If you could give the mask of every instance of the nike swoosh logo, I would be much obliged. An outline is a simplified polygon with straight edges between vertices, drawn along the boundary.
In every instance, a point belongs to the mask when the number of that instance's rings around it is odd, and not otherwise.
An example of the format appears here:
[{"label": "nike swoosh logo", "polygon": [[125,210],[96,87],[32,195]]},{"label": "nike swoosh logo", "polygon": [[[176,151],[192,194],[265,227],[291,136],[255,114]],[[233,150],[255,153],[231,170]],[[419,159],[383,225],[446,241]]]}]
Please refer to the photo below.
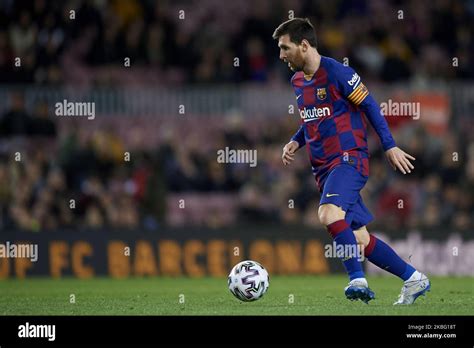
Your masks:
[{"label": "nike swoosh logo", "polygon": [[302,95],[299,95],[295,98],[298,100],[301,96]]},{"label": "nike swoosh logo", "polygon": [[339,196],[339,194],[331,194],[327,193],[326,196],[326,197]]}]

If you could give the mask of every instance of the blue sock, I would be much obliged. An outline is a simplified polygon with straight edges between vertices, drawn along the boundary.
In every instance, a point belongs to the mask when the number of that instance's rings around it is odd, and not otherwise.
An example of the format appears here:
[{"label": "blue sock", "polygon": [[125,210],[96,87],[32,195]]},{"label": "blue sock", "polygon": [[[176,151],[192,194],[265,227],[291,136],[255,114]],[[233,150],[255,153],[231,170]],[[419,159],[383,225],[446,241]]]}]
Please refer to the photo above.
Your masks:
[{"label": "blue sock", "polygon": [[381,240],[377,238],[370,234],[370,239],[369,243],[365,249],[364,253],[368,260],[377,266],[399,277],[405,281],[417,270],[400,258],[392,248]]},{"label": "blue sock", "polygon": [[[348,250],[357,250],[357,242],[354,234],[352,230],[345,220],[339,220],[335,222],[328,225],[327,228],[329,232],[332,236],[336,244],[336,247],[343,246],[343,247],[349,245],[353,247]],[[358,255],[349,255],[349,257],[343,257],[343,263],[345,268],[349,276],[350,280],[357,278],[366,278]]]}]

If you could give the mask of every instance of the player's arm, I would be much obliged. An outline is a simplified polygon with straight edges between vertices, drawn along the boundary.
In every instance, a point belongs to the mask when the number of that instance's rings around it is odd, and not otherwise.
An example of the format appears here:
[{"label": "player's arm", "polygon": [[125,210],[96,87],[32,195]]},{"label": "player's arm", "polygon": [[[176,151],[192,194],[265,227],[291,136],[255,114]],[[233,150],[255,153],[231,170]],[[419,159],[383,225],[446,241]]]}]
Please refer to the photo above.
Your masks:
[{"label": "player's arm", "polygon": [[283,149],[282,160],[285,165],[287,165],[292,161],[294,160],[294,153],[300,148],[306,144],[306,139],[305,141],[303,123],[295,134],[291,139],[290,142],[285,145]]},{"label": "player's arm", "polygon": [[388,125],[379,106],[371,95],[367,95],[359,105],[363,110],[372,126],[375,130],[379,137],[386,155],[387,159],[394,170],[399,169],[403,174],[410,173],[414,167],[409,160],[415,160],[415,158],[397,147],[389,129]]},{"label": "player's arm", "polygon": [[379,137],[387,158],[394,170],[399,169],[403,174],[410,173],[414,167],[409,160],[415,160],[415,158],[397,147],[395,142],[392,136],[387,123],[379,106],[371,95],[369,95],[369,91],[361,81],[361,79],[355,71],[349,67],[345,67],[338,75],[338,81],[344,96],[355,105],[359,105],[366,115],[367,118]]}]

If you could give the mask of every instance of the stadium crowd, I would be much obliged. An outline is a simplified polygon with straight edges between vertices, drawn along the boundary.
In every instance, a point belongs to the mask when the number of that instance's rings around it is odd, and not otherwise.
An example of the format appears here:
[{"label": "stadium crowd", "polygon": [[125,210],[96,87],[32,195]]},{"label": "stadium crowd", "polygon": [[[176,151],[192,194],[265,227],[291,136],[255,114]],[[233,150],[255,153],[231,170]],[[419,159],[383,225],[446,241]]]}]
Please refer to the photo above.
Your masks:
[{"label": "stadium crowd", "polygon": [[[139,80],[162,84],[261,82],[266,83],[287,83],[288,71],[284,65],[278,64],[278,51],[271,37],[274,28],[288,15],[301,16],[308,15],[316,26],[321,53],[339,60],[349,58],[350,64],[367,80],[378,80],[384,82],[429,81],[449,78],[470,79],[474,77],[473,57],[472,20],[474,13],[472,2],[442,0],[430,1],[385,1],[369,0],[347,1],[294,1],[246,0],[223,3],[217,0],[179,2],[140,0],[112,0],[56,1],[36,0],[32,1],[1,1],[0,9],[0,82],[61,84],[80,83],[107,85],[127,80],[128,76],[124,70],[125,58],[129,58],[133,73],[138,76],[141,67],[146,68]],[[16,63],[16,57],[21,57],[21,70]]]},{"label": "stadium crowd", "polygon": [[[17,227],[34,231],[70,226],[96,228],[106,226],[155,229],[161,225],[175,221],[172,216],[181,199],[185,200],[191,192],[197,200],[196,204],[188,204],[183,211],[187,218],[177,224],[197,224],[192,218],[192,209],[200,209],[199,223],[217,227],[236,222],[277,222],[292,224],[302,223],[319,226],[316,213],[319,196],[305,151],[301,150],[297,155],[297,160],[289,167],[284,167],[281,161],[281,148],[298,125],[293,118],[277,118],[270,125],[265,118],[254,118],[251,123],[237,115],[228,118],[223,126],[221,117],[211,116],[204,120],[196,119],[192,136],[181,139],[174,136],[180,132],[179,123],[163,123],[169,136],[160,138],[158,145],[132,147],[130,141],[120,135],[119,127],[130,129],[128,122],[132,120],[139,137],[145,135],[145,129],[151,127],[147,118],[112,118],[104,125],[79,127],[52,119],[35,134],[27,124],[36,124],[40,116],[30,117],[20,98],[14,96],[16,109],[2,116],[3,121],[13,112],[24,114],[25,126],[16,128],[15,134],[5,128],[5,123],[0,123],[0,130],[3,135],[0,168],[0,207],[2,228]],[[393,134],[399,145],[417,158],[415,172],[406,176],[392,171],[385,159],[374,133],[370,132],[371,176],[363,192],[364,198],[377,220],[373,225],[385,228],[429,227],[444,226],[465,230],[473,227],[473,199],[470,193],[474,192],[474,146],[469,127],[462,129],[450,129],[441,137],[434,137],[416,122],[407,127],[396,128]],[[233,149],[257,149],[257,165],[253,168],[247,163],[218,163],[217,151],[226,147]],[[208,205],[212,197],[222,195],[226,198],[220,203],[219,213],[213,213],[214,207]],[[233,210],[231,220],[222,220],[226,210]],[[151,138],[143,138],[143,144],[151,142]]]}]

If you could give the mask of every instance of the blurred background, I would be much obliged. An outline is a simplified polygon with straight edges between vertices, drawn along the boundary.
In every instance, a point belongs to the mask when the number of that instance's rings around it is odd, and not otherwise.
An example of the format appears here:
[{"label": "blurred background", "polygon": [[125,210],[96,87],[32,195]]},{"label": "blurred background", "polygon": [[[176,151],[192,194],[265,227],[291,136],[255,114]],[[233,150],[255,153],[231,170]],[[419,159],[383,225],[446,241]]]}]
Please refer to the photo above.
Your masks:
[{"label": "blurred background", "polygon": [[[198,227],[208,234],[225,239],[238,238],[259,239],[259,232],[277,224],[283,238],[304,241],[311,237],[325,241],[326,233],[316,217],[319,195],[305,150],[298,152],[296,161],[288,168],[281,164],[281,151],[300,124],[287,66],[278,59],[277,43],[271,38],[274,28],[292,16],[310,18],[317,31],[319,53],[349,63],[360,75],[378,102],[420,102],[421,117],[386,115],[398,146],[416,157],[416,170],[407,177],[391,170],[372,129],[369,140],[371,176],[362,194],[375,219],[368,229],[406,242],[406,256],[411,255],[410,233],[420,233],[423,239],[436,240],[440,248],[457,235],[472,247],[473,215],[474,169],[474,65],[473,29],[474,1],[425,0],[419,1],[285,1],[245,0],[229,2],[214,0],[192,1],[111,0],[83,1],[0,1],[0,8],[0,228],[0,233],[26,239],[43,238],[69,233],[126,230],[129,239],[138,239],[142,233],[179,239],[179,232]],[[95,103],[95,118],[55,116],[55,104],[64,100]],[[258,165],[251,168],[248,163],[217,163],[217,150],[226,149],[257,149]],[[200,239],[198,233],[185,238]],[[238,231],[225,236],[227,229]]]}]

